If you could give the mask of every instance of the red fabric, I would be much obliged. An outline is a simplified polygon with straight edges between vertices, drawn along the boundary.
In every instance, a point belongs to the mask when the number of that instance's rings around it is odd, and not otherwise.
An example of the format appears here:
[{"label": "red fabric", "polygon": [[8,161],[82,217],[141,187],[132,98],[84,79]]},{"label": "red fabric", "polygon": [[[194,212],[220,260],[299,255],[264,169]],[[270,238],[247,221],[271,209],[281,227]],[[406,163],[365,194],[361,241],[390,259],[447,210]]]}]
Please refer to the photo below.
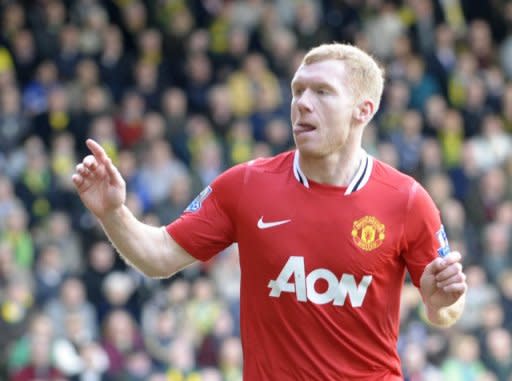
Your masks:
[{"label": "red fabric", "polygon": [[11,377],[10,381],[33,381],[37,380],[52,381],[64,381],[66,380],[58,370],[52,367],[48,369],[42,370],[37,370],[32,366],[27,366],[16,373]]},{"label": "red fabric", "polygon": [[117,134],[123,147],[128,148],[139,142],[142,137],[143,133],[143,123],[142,119],[138,120],[126,121],[120,117],[115,118],[115,125]]},{"label": "red fabric", "polygon": [[[233,242],[238,242],[242,275],[241,286],[241,329],[244,354],[244,380],[374,380],[389,381],[402,380],[396,345],[398,335],[400,294],[407,268],[416,286],[426,264],[436,257],[438,245],[435,234],[441,227],[439,213],[429,196],[415,180],[374,159],[370,180],[363,188],[349,195],[344,195],[345,189],[311,182],[308,189],[296,180],[292,171],[293,153],[289,152],[270,159],[262,159],[232,168],[211,184],[212,191],[202,200],[201,207],[194,212],[187,212],[167,227],[169,234],[192,256],[205,261]],[[257,226],[260,219],[267,223],[291,220],[276,226],[261,229]],[[295,269],[286,275],[287,264]],[[284,277],[280,283],[275,283],[280,274]]]}]

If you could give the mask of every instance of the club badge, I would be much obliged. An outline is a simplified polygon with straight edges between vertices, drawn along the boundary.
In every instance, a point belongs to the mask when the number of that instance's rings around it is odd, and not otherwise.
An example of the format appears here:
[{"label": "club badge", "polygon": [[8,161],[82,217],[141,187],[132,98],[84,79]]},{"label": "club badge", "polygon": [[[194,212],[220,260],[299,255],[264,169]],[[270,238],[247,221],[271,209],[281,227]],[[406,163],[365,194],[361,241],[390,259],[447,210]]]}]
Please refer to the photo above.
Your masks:
[{"label": "club badge", "polygon": [[383,242],[385,238],[385,225],[379,221],[375,216],[365,216],[353,222],[353,227],[351,233],[354,243],[364,251],[371,251],[379,247]]}]

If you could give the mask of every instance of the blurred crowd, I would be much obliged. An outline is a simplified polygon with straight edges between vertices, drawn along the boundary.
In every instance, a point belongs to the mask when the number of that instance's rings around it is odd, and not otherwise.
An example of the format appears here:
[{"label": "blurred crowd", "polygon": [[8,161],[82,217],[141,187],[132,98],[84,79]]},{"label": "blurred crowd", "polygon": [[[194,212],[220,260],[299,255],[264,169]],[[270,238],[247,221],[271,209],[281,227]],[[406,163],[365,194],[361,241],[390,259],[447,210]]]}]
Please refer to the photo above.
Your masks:
[{"label": "blurred crowd", "polygon": [[293,144],[289,124],[290,80],[305,51],[319,43],[335,41],[351,42],[371,52],[387,70],[387,83],[380,111],[366,131],[363,144],[369,153],[414,177],[424,185],[438,205],[452,248],[462,252],[469,286],[466,311],[455,327],[443,331],[426,325],[419,292],[407,281],[402,300],[399,346],[406,381],[512,381],[512,1],[440,0],[244,0],[52,0],[0,1],[0,380],[136,381],[241,381],[242,359],[239,332],[239,270],[236,244],[208,263],[194,265],[169,280],[151,280],[123,263],[75,193],[70,179],[76,165],[86,153],[85,138],[93,137],[107,150],[128,184],[127,204],[137,217],[151,225],[165,225],[180,215],[196,194],[226,168],[238,163],[290,149]]}]

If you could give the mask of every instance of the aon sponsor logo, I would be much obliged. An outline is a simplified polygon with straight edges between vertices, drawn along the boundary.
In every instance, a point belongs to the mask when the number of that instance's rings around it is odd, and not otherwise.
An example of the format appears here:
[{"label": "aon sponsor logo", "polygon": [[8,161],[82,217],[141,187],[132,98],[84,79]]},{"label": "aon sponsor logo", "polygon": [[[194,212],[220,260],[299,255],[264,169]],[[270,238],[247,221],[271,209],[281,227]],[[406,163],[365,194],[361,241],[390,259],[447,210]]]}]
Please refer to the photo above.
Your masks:
[{"label": "aon sponsor logo", "polygon": [[[322,268],[314,270],[306,276],[305,271],[304,258],[297,256],[291,256],[276,279],[269,282],[268,286],[271,290],[269,296],[272,297],[280,297],[282,292],[295,293],[296,297],[299,302],[304,302],[309,301],[316,304],[322,304],[331,303],[336,306],[343,306],[348,298],[353,307],[361,307],[364,301],[369,286],[372,280],[372,275],[367,275],[363,276],[359,283],[356,282],[354,275],[344,273],[339,280],[336,275],[330,271]],[[326,291],[318,292],[315,288],[315,283],[322,278],[328,285]],[[293,274],[294,280],[289,282]]]}]

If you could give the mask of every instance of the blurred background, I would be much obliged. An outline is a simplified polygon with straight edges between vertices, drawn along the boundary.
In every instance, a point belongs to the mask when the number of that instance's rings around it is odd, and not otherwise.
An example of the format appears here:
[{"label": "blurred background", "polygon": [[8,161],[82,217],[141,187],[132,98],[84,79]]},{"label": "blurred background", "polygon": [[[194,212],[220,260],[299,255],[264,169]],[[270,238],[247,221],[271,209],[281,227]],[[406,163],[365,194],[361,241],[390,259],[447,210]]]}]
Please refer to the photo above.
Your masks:
[{"label": "blurred background", "polygon": [[242,358],[239,336],[239,277],[237,249],[234,245],[208,263],[193,266],[169,280],[150,280],[123,264],[106,239],[94,218],[82,207],[70,181],[76,164],[87,154],[83,141],[91,136],[105,148],[128,182],[127,204],[137,217],[152,225],[164,225],[175,219],[202,188],[229,166],[292,148],[289,120],[290,79],[308,48],[323,42],[340,41],[354,43],[372,53],[387,69],[387,83],[381,109],[366,131],[363,145],[369,153],[418,179],[427,189],[440,209],[452,248],[461,251],[469,285],[466,312],[454,328],[442,331],[426,326],[418,291],[407,281],[403,293],[399,347],[406,381],[512,381],[512,245],[512,1],[491,0],[347,0],[343,1],[281,0],[147,0],[52,0],[0,1],[0,380],[139,381],[241,381]]}]

